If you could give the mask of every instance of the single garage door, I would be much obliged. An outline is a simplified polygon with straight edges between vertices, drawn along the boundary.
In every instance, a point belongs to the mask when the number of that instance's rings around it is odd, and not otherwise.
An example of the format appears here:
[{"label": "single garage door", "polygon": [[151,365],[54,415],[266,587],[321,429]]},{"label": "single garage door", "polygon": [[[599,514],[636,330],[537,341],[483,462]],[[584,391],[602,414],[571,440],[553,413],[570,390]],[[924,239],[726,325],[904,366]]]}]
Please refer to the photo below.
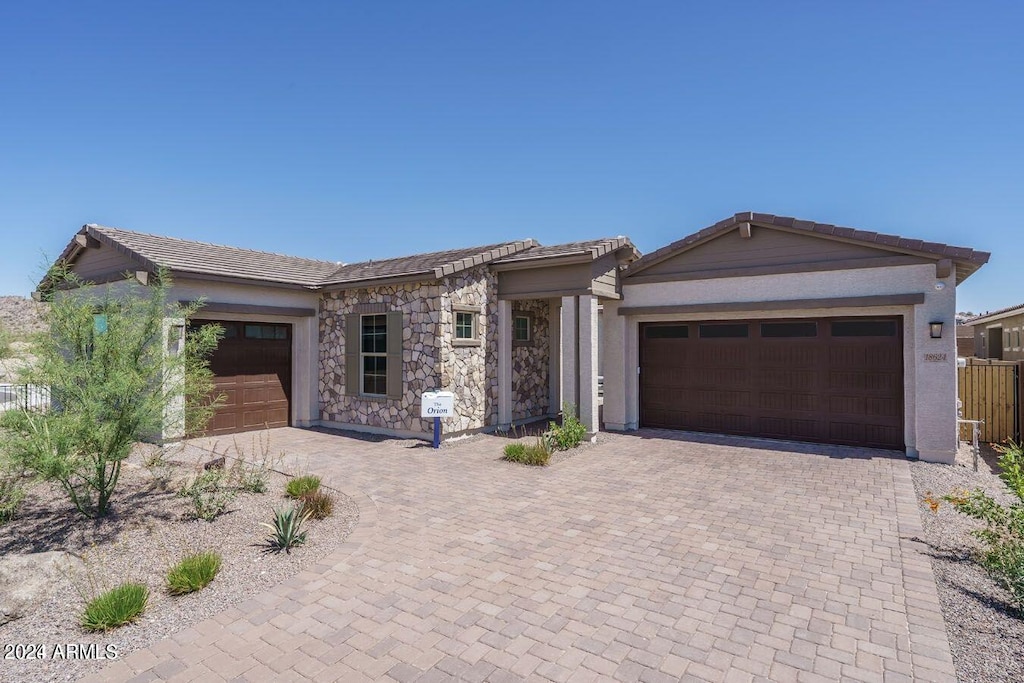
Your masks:
[{"label": "single garage door", "polygon": [[640,330],[640,419],[643,426],[897,449],[904,449],[902,323],[899,317],[688,322],[642,324]]},{"label": "single garage door", "polygon": [[291,373],[291,325],[249,322],[215,321],[224,328],[225,334],[209,362],[215,377],[215,393],[224,396],[224,402],[217,410],[207,430],[206,435],[219,435],[259,429],[288,426],[290,421]]}]

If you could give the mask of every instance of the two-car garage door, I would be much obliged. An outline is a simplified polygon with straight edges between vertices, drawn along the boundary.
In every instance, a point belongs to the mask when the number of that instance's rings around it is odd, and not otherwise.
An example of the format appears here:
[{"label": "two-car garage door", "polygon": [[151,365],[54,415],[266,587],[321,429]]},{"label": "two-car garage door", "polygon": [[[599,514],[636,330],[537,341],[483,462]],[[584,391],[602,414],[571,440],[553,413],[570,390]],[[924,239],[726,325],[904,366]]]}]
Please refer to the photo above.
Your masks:
[{"label": "two-car garage door", "polygon": [[640,326],[640,419],[643,426],[897,449],[904,448],[902,327],[900,317],[646,323]]}]

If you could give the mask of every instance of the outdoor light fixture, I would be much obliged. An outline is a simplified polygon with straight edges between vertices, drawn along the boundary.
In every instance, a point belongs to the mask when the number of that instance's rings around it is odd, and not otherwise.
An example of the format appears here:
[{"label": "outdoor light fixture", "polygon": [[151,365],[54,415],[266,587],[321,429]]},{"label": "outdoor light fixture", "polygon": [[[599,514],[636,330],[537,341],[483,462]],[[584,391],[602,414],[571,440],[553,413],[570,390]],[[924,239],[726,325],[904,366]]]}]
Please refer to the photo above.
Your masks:
[{"label": "outdoor light fixture", "polygon": [[941,322],[929,322],[930,330],[930,337],[934,339],[939,339],[942,337],[942,333],[943,323]]}]

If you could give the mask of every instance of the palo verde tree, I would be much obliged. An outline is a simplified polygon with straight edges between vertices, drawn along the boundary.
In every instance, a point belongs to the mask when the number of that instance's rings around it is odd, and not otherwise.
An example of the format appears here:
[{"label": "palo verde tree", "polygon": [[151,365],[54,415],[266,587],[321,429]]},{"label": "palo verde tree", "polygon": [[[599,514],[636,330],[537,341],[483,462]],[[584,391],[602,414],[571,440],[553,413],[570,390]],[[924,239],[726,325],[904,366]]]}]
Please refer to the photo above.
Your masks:
[{"label": "palo verde tree", "polygon": [[124,463],[136,441],[161,439],[169,422],[180,432],[195,433],[204,429],[216,406],[208,358],[223,331],[217,326],[203,326],[184,332],[184,323],[201,305],[183,306],[168,299],[170,280],[162,271],[145,286],[131,280],[100,286],[85,282],[63,267],[56,267],[45,278],[48,332],[38,336],[33,353],[39,361],[22,373],[21,382],[50,389],[50,408],[7,411],[3,417],[5,451],[25,469],[62,486],[77,509],[92,519],[107,514]]}]

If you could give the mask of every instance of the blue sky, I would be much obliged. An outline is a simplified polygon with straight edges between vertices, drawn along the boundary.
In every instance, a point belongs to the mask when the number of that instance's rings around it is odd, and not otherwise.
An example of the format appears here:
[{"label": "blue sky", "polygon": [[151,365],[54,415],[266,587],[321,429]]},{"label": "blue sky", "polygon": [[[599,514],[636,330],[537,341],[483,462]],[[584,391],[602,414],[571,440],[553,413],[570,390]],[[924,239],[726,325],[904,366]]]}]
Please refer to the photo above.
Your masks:
[{"label": "blue sky", "polygon": [[626,233],[646,252],[741,210],[770,212],[993,251],[992,261],[960,288],[960,310],[986,310],[1024,302],[1016,271],[1024,246],[1020,222],[1024,207],[1024,9],[1019,2],[528,2],[256,2],[4,3],[0,9],[0,214],[5,228],[0,293],[29,293],[45,254],[54,257],[86,222],[346,262],[531,236],[547,243]]}]

